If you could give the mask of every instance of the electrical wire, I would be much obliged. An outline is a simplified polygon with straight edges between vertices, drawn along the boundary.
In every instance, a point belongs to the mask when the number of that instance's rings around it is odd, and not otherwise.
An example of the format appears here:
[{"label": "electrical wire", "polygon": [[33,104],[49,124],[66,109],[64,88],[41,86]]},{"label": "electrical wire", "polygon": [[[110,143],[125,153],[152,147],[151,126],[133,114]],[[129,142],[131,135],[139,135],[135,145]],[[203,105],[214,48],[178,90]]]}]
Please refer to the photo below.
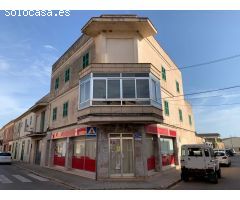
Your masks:
[{"label": "electrical wire", "polygon": [[228,87],[211,90],[208,90],[204,91],[191,93],[180,95],[168,97],[161,98],[163,99],[166,99],[178,97],[182,97],[194,95],[208,93],[214,92],[227,90],[231,89],[240,88],[240,85],[236,85],[234,86]]},{"label": "electrical wire", "polygon": [[238,54],[231,56],[227,57],[214,60],[210,61],[197,64],[187,66],[183,67],[176,68],[167,70],[165,71],[170,71],[183,69],[194,68],[207,65],[220,62],[236,58],[240,57],[240,54]]}]

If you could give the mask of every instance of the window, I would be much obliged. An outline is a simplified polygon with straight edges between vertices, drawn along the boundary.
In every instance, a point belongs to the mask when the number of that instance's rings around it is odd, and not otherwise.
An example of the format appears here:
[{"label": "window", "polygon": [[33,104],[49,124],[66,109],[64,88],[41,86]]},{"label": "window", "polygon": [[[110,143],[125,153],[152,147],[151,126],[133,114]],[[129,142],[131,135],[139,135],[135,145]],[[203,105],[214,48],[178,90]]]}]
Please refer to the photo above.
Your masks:
[{"label": "window", "polygon": [[29,120],[25,119],[25,127],[24,125],[25,129],[25,131],[28,126],[28,122],[27,121]]},{"label": "window", "polygon": [[135,98],[135,80],[124,80],[122,81],[123,91],[123,98]]},{"label": "window", "polygon": [[68,68],[65,72],[65,83],[69,81],[70,79],[70,68]]},{"label": "window", "polygon": [[53,114],[52,119],[54,122],[57,118],[57,107],[56,107],[54,108],[53,109]]},{"label": "window", "polygon": [[32,115],[30,118],[30,126],[32,123]]},{"label": "window", "polygon": [[165,115],[169,116],[169,105],[167,101],[164,101],[164,107]]},{"label": "window", "polygon": [[179,119],[182,123],[183,119],[182,110],[180,108],[179,110]]},{"label": "window", "polygon": [[105,99],[106,97],[106,80],[94,80],[93,83],[93,98],[100,99]]},{"label": "window", "polygon": [[119,100],[120,96],[120,80],[109,80],[107,81],[108,89],[107,94],[107,98],[113,99],[114,98],[118,98]]},{"label": "window", "polygon": [[138,79],[136,80],[137,94],[137,98],[149,98],[150,94],[149,96],[149,80],[145,79]]},{"label": "window", "polygon": [[166,81],[166,71],[164,67],[162,65],[162,79]]},{"label": "window", "polygon": [[191,115],[188,115],[189,120],[189,124],[191,127],[192,123]]},{"label": "window", "polygon": [[56,91],[59,87],[59,77],[55,79],[55,89]]},{"label": "window", "polygon": [[83,69],[87,67],[89,64],[89,53],[85,53],[87,54],[83,55]]},{"label": "window", "polygon": [[202,157],[202,149],[200,148],[188,148],[188,156],[193,157]]},{"label": "window", "polygon": [[153,105],[160,108],[161,106],[160,83],[159,79],[148,73],[93,73],[85,77],[80,80],[80,107],[81,109],[87,106],[94,105]]},{"label": "window", "polygon": [[63,117],[66,117],[68,114],[68,102],[67,102],[63,104]]},{"label": "window", "polygon": [[210,155],[208,150],[206,148],[204,151],[205,157],[209,157],[209,155]]},{"label": "window", "polygon": [[180,90],[178,81],[176,81],[176,82],[176,90],[179,94]]}]

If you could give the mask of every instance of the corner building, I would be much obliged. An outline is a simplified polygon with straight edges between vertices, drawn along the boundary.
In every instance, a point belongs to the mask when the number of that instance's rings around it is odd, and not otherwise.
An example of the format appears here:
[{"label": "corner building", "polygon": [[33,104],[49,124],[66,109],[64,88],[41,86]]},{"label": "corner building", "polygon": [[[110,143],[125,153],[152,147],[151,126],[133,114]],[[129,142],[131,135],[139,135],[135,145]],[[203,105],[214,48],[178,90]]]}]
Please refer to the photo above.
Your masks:
[{"label": "corner building", "polygon": [[201,139],[195,136],[194,118],[191,107],[184,99],[182,77],[178,68],[153,37],[158,33],[148,18],[131,15],[103,15],[99,17],[91,18],[82,29],[82,35],[57,61],[52,68],[50,100],[49,106],[50,113],[48,134],[42,147],[46,150],[43,165],[66,171],[95,179],[122,178],[126,177],[139,178],[145,178],[149,176],[179,165],[179,150],[182,144],[191,143],[201,143]]}]

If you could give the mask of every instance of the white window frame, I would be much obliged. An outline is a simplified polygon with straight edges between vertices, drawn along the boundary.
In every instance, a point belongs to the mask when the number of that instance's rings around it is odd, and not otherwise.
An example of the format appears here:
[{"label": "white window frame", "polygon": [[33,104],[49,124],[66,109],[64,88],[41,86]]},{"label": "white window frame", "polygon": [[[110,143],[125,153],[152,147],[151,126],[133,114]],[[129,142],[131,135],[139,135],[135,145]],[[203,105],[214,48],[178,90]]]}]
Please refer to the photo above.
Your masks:
[{"label": "white window frame", "polygon": [[[94,102],[101,101],[105,101],[120,102],[120,104],[118,105],[110,105],[113,106],[140,106],[138,105],[124,105],[123,102],[126,101],[148,101],[151,103],[148,105],[141,105],[144,106],[154,106],[160,108],[161,108],[160,80],[158,79],[150,73],[148,77],[123,77],[121,72],[118,77],[110,77],[112,76],[106,77],[94,77],[92,72],[90,74],[86,76],[86,79],[82,81],[81,79],[79,82],[79,102],[78,109],[80,110],[93,105],[93,100]],[[94,80],[105,80],[106,84],[106,91],[105,89],[106,95],[105,93],[106,98],[93,98],[93,86]],[[120,80],[120,98],[108,98],[108,80]],[[135,98],[123,98],[123,80],[134,80],[135,88]],[[149,86],[149,98],[138,98],[137,93],[137,80],[148,80]],[[83,102],[81,102],[81,85],[86,83],[86,82],[90,80],[90,99],[87,100]],[[151,92],[152,86],[152,80],[154,80],[157,84],[158,87],[159,85],[159,97],[157,94],[157,100],[152,98],[152,90]],[[86,106],[82,106],[80,105],[87,102],[90,101],[88,105]],[[109,106],[107,105],[94,105],[95,106]]]}]

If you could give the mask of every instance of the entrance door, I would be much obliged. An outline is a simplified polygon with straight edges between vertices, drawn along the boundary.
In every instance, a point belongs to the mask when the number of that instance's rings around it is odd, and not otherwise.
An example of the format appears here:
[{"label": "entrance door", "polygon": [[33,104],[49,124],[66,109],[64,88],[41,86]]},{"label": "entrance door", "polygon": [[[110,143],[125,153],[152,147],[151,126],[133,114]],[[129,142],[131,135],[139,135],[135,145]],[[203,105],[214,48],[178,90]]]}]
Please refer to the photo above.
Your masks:
[{"label": "entrance door", "polygon": [[36,145],[35,160],[35,164],[40,165],[41,155],[40,144],[40,140],[38,140],[36,141]]},{"label": "entrance door", "polygon": [[130,176],[134,176],[134,159],[133,161],[134,156],[133,147],[134,147],[133,142],[133,138],[131,134],[110,134],[109,145],[110,151],[109,150],[110,156],[110,176],[114,177]]},{"label": "entrance door", "polygon": [[24,161],[23,160],[24,153],[25,145],[25,141],[23,141],[22,144],[21,155],[20,160]]}]

